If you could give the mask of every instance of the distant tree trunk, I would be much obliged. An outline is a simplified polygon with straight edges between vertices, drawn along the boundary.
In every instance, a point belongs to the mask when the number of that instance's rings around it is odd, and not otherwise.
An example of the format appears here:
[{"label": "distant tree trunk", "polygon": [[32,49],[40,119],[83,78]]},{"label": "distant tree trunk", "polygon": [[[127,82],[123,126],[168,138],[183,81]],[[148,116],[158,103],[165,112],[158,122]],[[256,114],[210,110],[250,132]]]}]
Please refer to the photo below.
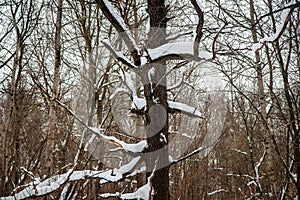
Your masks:
[{"label": "distant tree trunk", "polygon": [[54,172],[56,161],[56,157],[55,150],[56,146],[56,141],[55,141],[57,136],[56,132],[57,132],[56,126],[57,118],[57,108],[56,104],[55,99],[57,99],[59,94],[60,74],[61,66],[61,39],[62,17],[62,8],[63,0],[59,0],[58,3],[56,19],[55,32],[55,58],[54,73],[52,91],[52,98],[50,101],[49,122],[49,129],[47,141],[47,166],[48,170],[47,171],[48,175],[49,175]]},{"label": "distant tree trunk", "polygon": [[[19,182],[21,174],[20,171],[21,164],[20,155],[20,148],[22,137],[22,131],[21,122],[22,120],[19,115],[19,110],[20,106],[18,105],[17,98],[18,90],[21,79],[21,74],[23,69],[23,65],[22,60],[23,60],[24,50],[23,37],[18,26],[17,9],[16,7],[15,10],[12,10],[13,22],[12,22],[16,36],[16,47],[12,71],[11,81],[9,91],[10,89],[10,110],[9,119],[6,125],[5,130],[5,134],[4,138],[6,148],[7,142],[11,140],[5,137],[11,137],[6,134],[12,133],[12,153],[11,151],[12,156],[10,161],[6,158],[9,158],[6,152],[7,149],[4,150],[4,177],[8,178],[10,170],[12,174],[12,181],[16,186]],[[6,180],[4,180],[4,191],[6,187]]]},{"label": "distant tree trunk", "polygon": [[[152,78],[152,83],[146,83],[144,88],[145,90],[145,95],[147,103],[147,125],[150,126],[147,132],[147,139],[149,146],[149,151],[152,152],[150,158],[147,156],[147,171],[146,177],[149,177],[157,159],[157,169],[153,178],[152,183],[155,193],[152,199],[159,200],[167,200],[170,198],[169,191],[169,166],[165,163],[168,163],[168,146],[160,137],[165,137],[168,141],[168,126],[167,101],[166,78],[166,69],[165,62],[161,63],[155,63],[149,67],[154,67],[155,72]],[[148,48],[155,48],[165,43],[166,35],[167,9],[163,0],[148,0],[148,11],[150,18],[150,26],[151,28],[149,33]],[[150,120],[149,111],[155,104],[154,99],[158,99],[159,105],[158,109],[164,109],[166,116],[161,116],[161,112],[153,108],[154,112]],[[165,122],[164,126],[159,131],[157,128],[163,119]],[[152,153],[158,150],[160,150],[160,154]],[[148,77],[143,77],[144,81]]]}]

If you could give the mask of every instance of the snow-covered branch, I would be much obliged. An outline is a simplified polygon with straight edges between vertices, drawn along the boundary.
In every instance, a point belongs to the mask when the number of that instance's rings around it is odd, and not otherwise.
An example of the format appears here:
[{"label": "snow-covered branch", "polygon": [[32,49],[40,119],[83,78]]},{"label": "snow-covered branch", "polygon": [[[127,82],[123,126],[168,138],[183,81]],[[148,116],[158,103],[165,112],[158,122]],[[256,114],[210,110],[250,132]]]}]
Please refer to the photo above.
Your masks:
[{"label": "snow-covered branch", "polygon": [[111,3],[107,0],[96,0],[96,2],[103,13],[106,17],[112,24],[113,25],[124,40],[134,60],[134,63],[137,67],[141,64],[139,52],[139,48],[138,48],[136,43],[130,32],[123,19],[118,12]]},{"label": "snow-covered branch", "polygon": [[194,43],[192,42],[177,42],[173,43],[169,43],[165,44],[153,49],[147,49],[147,51],[153,63],[154,62],[155,62],[167,60],[210,60],[213,58],[213,54],[209,52],[205,51],[198,51],[198,52],[195,57],[194,54]]},{"label": "snow-covered branch", "polygon": [[[183,103],[171,101],[167,101],[168,103],[168,112],[172,113],[175,112],[180,112],[189,116],[199,118],[203,118],[201,112],[196,109],[196,108]],[[146,104],[146,100],[142,98],[136,97],[138,96],[133,96],[133,102],[132,109],[142,110],[145,108]]]},{"label": "snow-covered branch", "polygon": [[196,154],[205,150],[206,150],[206,148],[200,147],[199,148],[184,156],[180,158],[175,160],[171,159],[169,160],[170,164],[171,165],[172,165],[187,159]]},{"label": "snow-covered branch", "polygon": [[294,4],[293,4],[293,0],[292,0],[286,5],[286,9],[283,10],[281,14],[281,23],[279,27],[278,27],[276,31],[272,36],[266,37],[263,38],[259,40],[259,42],[252,45],[252,50],[253,52],[257,52],[259,50],[268,42],[273,42],[279,39],[283,33],[287,25],[287,23],[295,7],[294,5],[296,5],[300,3]]},{"label": "snow-covered branch", "polygon": [[201,112],[196,109],[196,108],[183,103],[171,101],[168,101],[168,106],[169,112],[181,112],[189,116],[199,118],[203,118]]},{"label": "snow-covered branch", "polygon": [[300,7],[300,2],[298,1],[293,4],[290,3],[288,4],[284,7],[268,13],[263,15],[258,18],[256,22],[252,25],[252,28],[256,26],[262,19],[266,17],[274,14],[285,10],[288,9],[294,9],[298,7]]},{"label": "snow-covered branch", "polygon": [[207,193],[208,196],[211,196],[215,194],[223,192],[227,192],[227,190],[223,189],[219,189],[217,190],[216,190],[212,192]]},{"label": "snow-covered branch", "polygon": [[46,195],[51,193],[55,191],[67,183],[81,180],[92,179],[100,179],[100,185],[109,182],[116,182],[121,180],[127,177],[133,176],[144,171],[144,169],[140,170],[134,170],[135,166],[140,162],[140,156],[131,160],[128,164],[124,165],[118,169],[113,169],[105,171],[94,171],[90,170],[74,171],[74,169],[71,169],[67,172],[63,174],[53,176],[42,181],[38,180],[38,179],[22,187],[23,189],[11,196],[3,197],[0,198],[2,200],[13,200],[17,199],[19,200],[28,198],[33,197],[37,197]]},{"label": "snow-covered branch", "polygon": [[57,100],[56,101],[57,103],[65,109],[78,121],[90,131],[94,134],[98,136],[100,138],[111,143],[127,152],[135,153],[139,153],[144,151],[144,149],[146,149],[148,145],[146,140],[143,140],[137,143],[132,144],[126,143],[125,142],[120,140],[113,136],[108,136],[104,134],[103,135],[103,130],[96,127],[91,127],[86,124],[86,123],[64,104]]},{"label": "snow-covered branch", "polygon": [[118,197],[118,198],[123,200],[136,199],[141,200],[139,199],[143,199],[147,200],[152,198],[149,197],[151,197],[153,189],[152,186],[152,180],[154,176],[156,170],[157,162],[157,160],[154,168],[151,174],[147,179],[147,183],[141,187],[136,190],[135,192],[131,193],[127,193],[123,194],[117,193],[114,194],[110,193],[101,194],[100,197],[105,198],[114,197]]},{"label": "snow-covered branch", "polygon": [[105,41],[101,41],[106,48],[112,53],[115,58],[123,64],[133,69],[136,68],[137,68],[133,63],[122,54],[122,52],[116,51],[109,43]]}]

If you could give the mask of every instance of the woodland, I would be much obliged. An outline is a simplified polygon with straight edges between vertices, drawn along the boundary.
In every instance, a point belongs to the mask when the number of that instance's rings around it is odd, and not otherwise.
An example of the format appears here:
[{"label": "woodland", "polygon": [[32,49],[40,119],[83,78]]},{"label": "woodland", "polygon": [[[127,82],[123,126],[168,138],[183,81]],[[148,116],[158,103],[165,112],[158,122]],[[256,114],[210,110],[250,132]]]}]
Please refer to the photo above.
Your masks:
[{"label": "woodland", "polygon": [[73,200],[78,199],[212,200],[300,199],[300,0],[180,0],[0,0],[0,200],[43,199]]}]

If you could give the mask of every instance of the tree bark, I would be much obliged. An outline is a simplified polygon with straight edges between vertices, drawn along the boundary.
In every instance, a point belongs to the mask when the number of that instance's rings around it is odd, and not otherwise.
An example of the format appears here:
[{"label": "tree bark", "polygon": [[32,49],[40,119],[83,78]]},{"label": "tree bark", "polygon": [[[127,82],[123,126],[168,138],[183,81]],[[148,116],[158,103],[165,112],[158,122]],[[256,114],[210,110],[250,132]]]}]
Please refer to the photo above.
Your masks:
[{"label": "tree bark", "polygon": [[[145,72],[143,78],[147,108],[147,112],[146,116],[148,128],[147,131],[147,139],[149,146],[150,157],[149,155],[146,162],[147,170],[146,177],[149,177],[156,163],[156,169],[155,174],[152,180],[152,184],[154,191],[153,199],[158,200],[166,200],[170,199],[169,188],[169,173],[168,158],[169,156],[167,143],[160,137],[165,137],[166,141],[168,141],[168,119],[167,108],[168,106],[167,101],[166,78],[166,69],[165,62],[151,64],[148,69],[154,67],[155,72],[151,80],[146,81],[148,77]],[[148,37],[148,48],[155,48],[165,43],[166,37],[167,13],[167,8],[163,0],[148,0],[148,11],[150,18],[150,31]],[[166,122],[161,129],[160,126],[162,120]],[[156,105],[154,104],[159,104],[158,110],[154,109]],[[151,119],[149,112],[152,108]],[[159,102],[154,102],[155,98]],[[165,112],[165,116],[161,115]],[[159,154],[155,153],[159,150]],[[162,113],[160,109],[164,110]]]},{"label": "tree bark", "polygon": [[50,101],[49,122],[49,129],[47,141],[47,161],[46,159],[47,165],[47,171],[48,175],[52,174],[54,172],[56,161],[56,157],[55,150],[56,146],[56,141],[55,141],[57,136],[56,132],[57,132],[56,126],[57,118],[57,108],[55,100],[58,98],[59,92],[60,77],[61,63],[61,39],[62,17],[62,8],[63,0],[59,0],[58,3],[55,29],[56,27],[55,34],[55,58],[54,73],[52,91],[52,98]]}]

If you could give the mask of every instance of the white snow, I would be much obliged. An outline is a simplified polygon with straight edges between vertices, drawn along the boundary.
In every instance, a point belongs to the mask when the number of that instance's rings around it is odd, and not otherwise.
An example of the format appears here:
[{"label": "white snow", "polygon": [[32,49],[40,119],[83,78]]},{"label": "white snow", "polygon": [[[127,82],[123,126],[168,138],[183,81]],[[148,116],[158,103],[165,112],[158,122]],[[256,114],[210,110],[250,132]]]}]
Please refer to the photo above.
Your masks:
[{"label": "white snow", "polygon": [[133,63],[126,57],[125,57],[121,51],[115,51],[117,58],[119,58],[117,57],[121,58],[126,62],[132,66],[135,66],[133,67],[138,68],[133,64],[135,63]]},{"label": "white snow", "polygon": [[[199,112],[196,108],[183,103],[171,101],[167,101],[169,106],[169,108],[174,109],[180,111],[185,114],[189,116],[201,118],[202,116],[201,112]],[[133,96],[133,100],[132,109],[136,108],[140,110],[142,110],[146,105],[146,100],[142,98],[136,97],[138,96]]]},{"label": "white snow", "polygon": [[168,143],[167,140],[166,136],[162,133],[160,133],[160,142],[164,142],[166,145]]},{"label": "white snow", "polygon": [[151,83],[152,81],[150,80],[152,80],[151,76],[152,78],[155,74],[155,69],[153,66],[148,72],[148,78]]},{"label": "white snow", "polygon": [[[253,44],[251,49],[252,49],[253,52],[255,52],[263,47],[264,43],[267,42],[271,42],[275,41],[279,37],[283,30],[288,17],[291,10],[291,8],[286,8],[288,9],[283,10],[281,14],[281,23],[279,27],[277,29],[275,33],[271,36],[260,39],[258,43]],[[287,7],[293,4],[293,0],[292,0],[285,6]]]},{"label": "white snow", "polygon": [[96,138],[96,136],[94,133],[90,138],[86,144],[84,148],[84,151],[88,151],[88,148],[93,142]]},{"label": "white snow", "polygon": [[108,136],[102,133],[100,129],[95,127],[88,127],[89,129],[90,130],[98,136],[106,140],[110,141],[116,145],[116,146],[120,147],[127,152],[138,153],[143,151],[148,145],[146,140],[143,140],[137,143],[132,144],[126,143],[125,142],[120,140],[113,136]]},{"label": "white snow", "polygon": [[153,190],[151,181],[154,175],[156,168],[156,164],[154,168],[154,169],[151,174],[147,179],[147,183],[141,187],[136,190],[136,191],[132,193],[128,193],[122,194],[118,193],[118,192],[114,194],[110,193],[101,194],[100,197],[104,198],[113,197],[117,197],[120,199],[126,200],[127,199],[139,199],[137,200],[146,199],[144,200],[150,199],[150,197],[152,194]]},{"label": "white snow", "polygon": [[[178,42],[174,43],[168,43],[153,49],[148,49],[148,52],[152,60],[158,59],[161,57],[162,57],[175,54],[178,55],[185,57],[183,56],[193,56],[194,54],[194,43],[192,42]],[[212,59],[213,56],[212,53],[205,51],[199,51],[199,53],[198,57],[201,59],[208,60]]]},{"label": "white snow", "polygon": [[169,0],[164,0],[164,4],[166,7],[170,5],[170,4]]},{"label": "white snow", "polygon": [[196,0],[198,6],[202,11],[203,13],[205,9],[205,8],[200,1],[201,0]]},{"label": "white snow", "polygon": [[113,46],[112,46],[108,40],[103,40],[101,41],[104,45],[114,56],[114,57],[120,61],[127,66],[131,67],[132,68],[137,68],[137,66],[133,63],[125,56],[123,54],[121,51],[116,51]]},{"label": "white snow", "polygon": [[122,28],[124,30],[130,41],[133,46],[134,49],[138,51],[139,50],[136,44],[134,39],[131,35],[129,30],[126,25],[123,19],[118,12],[111,3],[107,0],[103,0],[103,2],[113,16],[117,21]]},{"label": "white snow", "polygon": [[238,153],[245,155],[247,155],[247,152],[242,151],[238,149],[234,149],[234,151],[236,151]]},{"label": "white snow", "polygon": [[206,194],[209,196],[211,196],[218,193],[223,192],[227,192],[227,190],[223,189],[219,189],[214,191]]},{"label": "white snow", "polygon": [[142,98],[136,97],[138,96],[133,96],[133,100],[131,108],[133,109],[137,108],[135,109],[142,110],[144,107],[145,109],[146,101],[146,100]]},{"label": "white snow", "polygon": [[259,49],[261,49],[263,45],[264,44],[259,42],[254,44],[253,44],[251,48],[252,51],[255,52]]},{"label": "white snow", "polygon": [[192,115],[192,116],[201,118],[202,116],[201,112],[200,112],[194,107],[192,107],[183,103],[178,102],[168,101],[169,106],[170,108],[179,110],[188,115]]},{"label": "white snow", "polygon": [[125,176],[130,177],[128,176],[133,176],[143,171],[143,169],[138,171],[137,170],[133,170],[134,168],[140,160],[140,155],[139,157],[134,158],[127,164],[123,166],[118,169],[114,169],[106,171],[92,171],[90,170],[74,171],[71,169],[66,173],[58,175],[53,176],[41,182],[37,181],[34,181],[26,185],[24,189],[17,193],[13,196],[1,197],[0,200],[12,200],[19,199],[17,200],[25,199],[29,197],[44,196],[42,195],[48,194],[58,189],[64,184],[72,181],[76,181],[85,179],[90,178],[97,178],[101,179],[100,184],[108,182],[116,182],[120,180]]}]

